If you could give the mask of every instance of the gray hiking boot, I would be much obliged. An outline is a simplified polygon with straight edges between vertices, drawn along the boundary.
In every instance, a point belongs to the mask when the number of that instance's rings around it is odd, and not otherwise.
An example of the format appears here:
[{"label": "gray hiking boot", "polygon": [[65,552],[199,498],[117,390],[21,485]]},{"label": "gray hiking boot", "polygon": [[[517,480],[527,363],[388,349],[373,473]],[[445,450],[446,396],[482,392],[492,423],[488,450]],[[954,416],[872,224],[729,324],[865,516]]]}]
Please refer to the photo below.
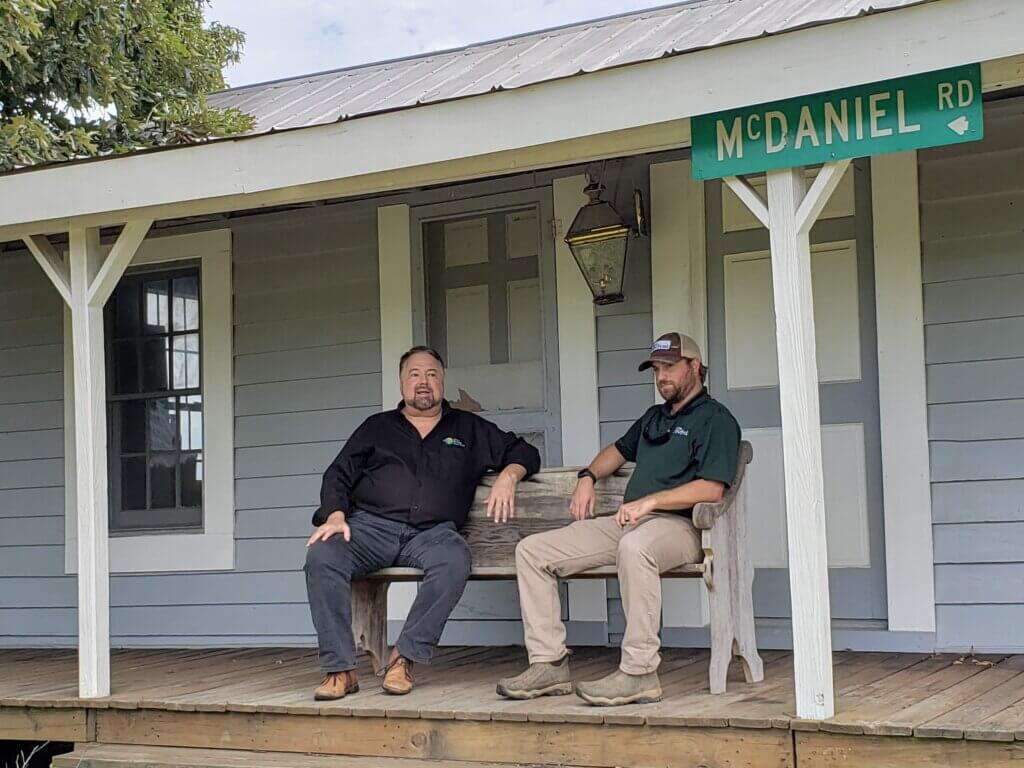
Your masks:
[{"label": "gray hiking boot", "polygon": [[662,697],[662,691],[657,673],[653,672],[643,675],[630,675],[617,669],[602,679],[590,682],[581,682],[576,685],[576,694],[585,701],[595,706],[616,706],[637,703],[650,703],[660,701]]},{"label": "gray hiking boot", "polygon": [[497,684],[497,694],[512,699],[531,699],[548,695],[564,695],[572,693],[573,687],[570,676],[568,655],[558,662],[552,663],[539,662],[533,663],[523,672],[515,677],[503,678]]}]

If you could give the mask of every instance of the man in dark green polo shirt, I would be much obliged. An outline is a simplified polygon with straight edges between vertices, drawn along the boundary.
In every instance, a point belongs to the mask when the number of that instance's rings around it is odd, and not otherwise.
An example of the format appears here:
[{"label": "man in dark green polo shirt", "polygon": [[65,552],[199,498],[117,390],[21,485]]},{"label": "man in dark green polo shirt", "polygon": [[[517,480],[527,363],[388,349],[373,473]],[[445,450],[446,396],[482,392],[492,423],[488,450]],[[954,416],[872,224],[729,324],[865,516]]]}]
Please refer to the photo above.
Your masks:
[{"label": "man in dark green polo shirt", "polygon": [[[617,705],[660,700],[662,692],[656,671],[660,663],[661,573],[701,559],[701,536],[691,522],[693,505],[720,501],[736,473],[741,430],[728,409],[710,397],[703,385],[706,374],[698,345],[691,337],[671,332],[656,340],[640,371],[653,367],[658,390],[665,402],[650,408],[617,442],[603,449],[581,473],[568,510],[576,521],[563,528],[527,537],[517,546],[516,559],[525,641],[531,666],[519,675],[499,681],[497,689],[502,696],[524,699],[573,692],[556,580],[599,566],[616,565],[626,622],[619,669],[597,681],[576,683],[576,694],[593,705]],[[593,518],[596,500],[594,482],[615,472],[627,461],[637,462],[616,515]]]}]

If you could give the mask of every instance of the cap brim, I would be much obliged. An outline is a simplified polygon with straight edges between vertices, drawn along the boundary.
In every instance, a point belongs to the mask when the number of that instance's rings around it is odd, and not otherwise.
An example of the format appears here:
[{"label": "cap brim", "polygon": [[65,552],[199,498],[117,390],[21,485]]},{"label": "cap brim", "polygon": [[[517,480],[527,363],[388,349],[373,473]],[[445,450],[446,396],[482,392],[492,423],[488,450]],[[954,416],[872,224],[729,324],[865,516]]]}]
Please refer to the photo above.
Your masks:
[{"label": "cap brim", "polygon": [[679,362],[684,359],[683,356],[676,354],[654,354],[638,366],[638,371],[642,372],[652,367],[655,362],[664,362],[671,365]]}]

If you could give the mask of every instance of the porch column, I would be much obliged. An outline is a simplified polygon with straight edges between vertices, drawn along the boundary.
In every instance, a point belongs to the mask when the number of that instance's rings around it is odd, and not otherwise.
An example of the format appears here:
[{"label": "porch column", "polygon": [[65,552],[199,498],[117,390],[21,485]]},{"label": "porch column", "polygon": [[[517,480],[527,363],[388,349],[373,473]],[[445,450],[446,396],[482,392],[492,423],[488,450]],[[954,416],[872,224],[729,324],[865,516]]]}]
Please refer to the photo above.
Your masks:
[{"label": "porch column", "polygon": [[834,716],[834,701],[826,531],[820,413],[811,274],[809,231],[848,167],[849,160],[825,164],[808,191],[803,167],[767,172],[767,204],[746,181],[732,176],[725,181],[769,230],[776,329],[785,476],[796,708],[798,718],[825,719]]},{"label": "porch column", "polygon": [[67,265],[44,236],[28,237],[25,242],[70,307],[72,338],[63,341],[73,345],[73,370],[75,418],[74,431],[77,501],[78,553],[79,697],[96,698],[110,695],[110,677],[107,445],[106,434],[106,383],[103,308],[152,223],[147,220],[128,222],[107,256],[101,246],[99,229],[94,227],[72,227],[69,232],[69,254]]}]

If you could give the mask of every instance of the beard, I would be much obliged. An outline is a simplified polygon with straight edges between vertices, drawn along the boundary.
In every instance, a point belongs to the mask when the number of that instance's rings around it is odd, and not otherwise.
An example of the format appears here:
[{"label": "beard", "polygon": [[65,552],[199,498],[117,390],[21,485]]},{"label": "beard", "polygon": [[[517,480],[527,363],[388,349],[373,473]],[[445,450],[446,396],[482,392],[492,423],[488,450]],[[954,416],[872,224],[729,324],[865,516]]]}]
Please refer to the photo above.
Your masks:
[{"label": "beard", "polygon": [[412,399],[405,401],[407,405],[420,411],[426,411],[435,407],[438,401],[433,392],[429,390],[417,390],[414,394]]},{"label": "beard", "polygon": [[668,405],[673,405],[681,399],[682,395],[682,390],[673,383],[666,383],[658,387],[659,394],[660,394]]}]

